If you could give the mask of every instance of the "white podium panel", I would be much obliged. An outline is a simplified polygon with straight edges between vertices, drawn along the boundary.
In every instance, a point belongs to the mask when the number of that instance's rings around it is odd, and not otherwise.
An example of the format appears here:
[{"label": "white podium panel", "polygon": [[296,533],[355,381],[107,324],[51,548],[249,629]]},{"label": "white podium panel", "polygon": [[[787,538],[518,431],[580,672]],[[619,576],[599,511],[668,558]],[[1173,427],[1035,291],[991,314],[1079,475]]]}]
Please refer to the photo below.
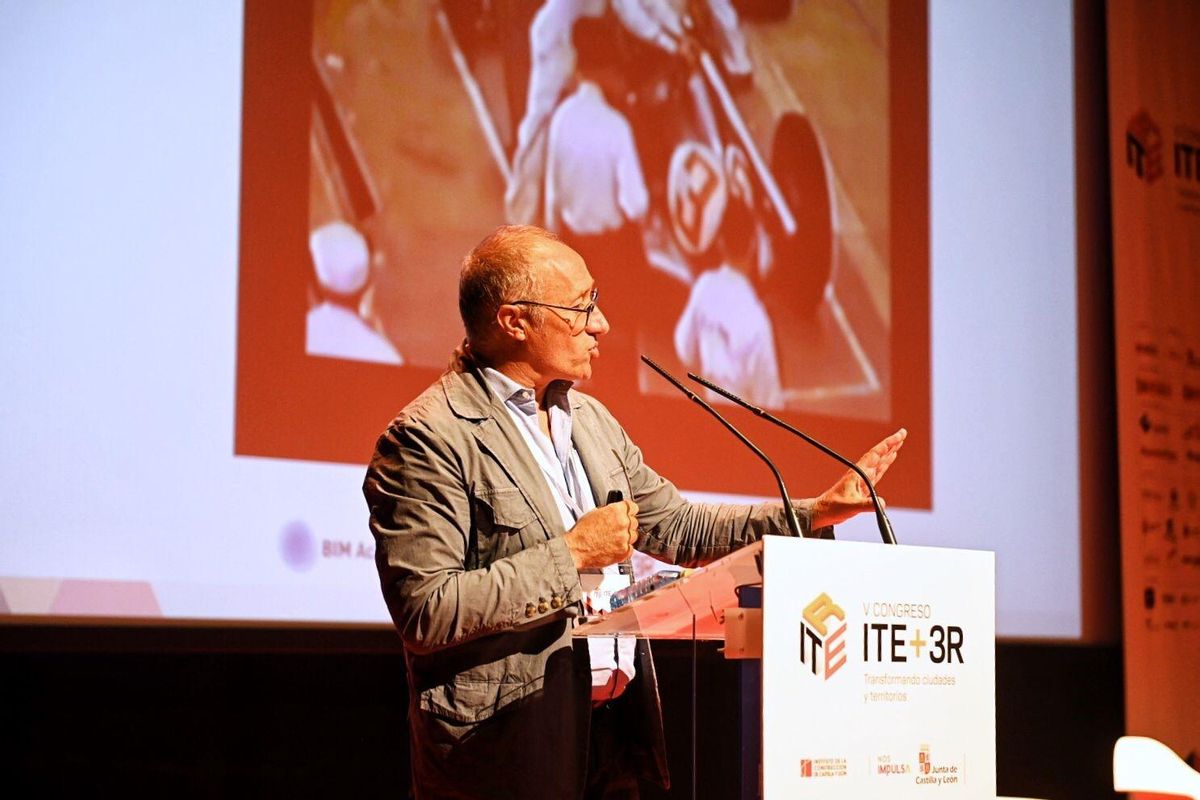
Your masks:
[{"label": "white podium panel", "polygon": [[865,798],[995,798],[995,683],[994,554],[987,552],[769,537],[764,540],[763,648],[763,787],[765,800]]}]

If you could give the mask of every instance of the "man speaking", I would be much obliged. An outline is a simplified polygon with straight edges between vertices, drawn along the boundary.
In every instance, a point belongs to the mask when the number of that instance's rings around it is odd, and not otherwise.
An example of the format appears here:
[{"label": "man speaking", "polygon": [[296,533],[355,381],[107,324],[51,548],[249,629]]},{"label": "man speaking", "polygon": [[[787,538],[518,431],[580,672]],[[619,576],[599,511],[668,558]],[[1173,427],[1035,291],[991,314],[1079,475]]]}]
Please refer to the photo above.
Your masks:
[{"label": "man speaking", "polygon": [[[625,639],[572,640],[571,629],[582,609],[582,574],[616,570],[636,550],[679,565],[702,565],[770,534],[787,534],[782,504],[728,505],[691,503],[643,462],[641,452],[601,403],[571,387],[590,376],[610,326],[598,303],[598,288],[582,258],[553,235],[535,227],[511,226],[497,229],[466,256],[460,273],[459,306],[467,336],[452,368],[401,411],[380,438],[364,483],[383,594],[406,650],[414,788],[416,798],[637,798],[639,779],[668,783],[661,720],[652,662],[646,644]],[[794,502],[805,535],[815,535],[871,506],[859,478],[849,473],[817,498]],[[893,463],[906,435],[902,429],[872,448],[858,463],[873,482]]]}]

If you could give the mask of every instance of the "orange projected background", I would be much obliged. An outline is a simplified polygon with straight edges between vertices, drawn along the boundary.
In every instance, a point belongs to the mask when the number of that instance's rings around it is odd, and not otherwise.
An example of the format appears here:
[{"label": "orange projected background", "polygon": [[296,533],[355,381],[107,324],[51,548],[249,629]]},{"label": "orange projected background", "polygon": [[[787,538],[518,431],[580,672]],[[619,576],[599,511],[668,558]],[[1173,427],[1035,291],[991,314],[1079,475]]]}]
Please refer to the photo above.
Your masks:
[{"label": "orange projected background", "polygon": [[[888,482],[893,506],[931,507],[927,38],[925,5],[805,2],[777,15],[726,17],[720,3],[693,3],[687,55],[674,51],[610,8],[599,21],[613,42],[607,100],[630,125],[645,202],[614,246],[586,254],[613,329],[588,387],[615,412],[658,470],[689,490],[770,495],[773,482],[759,464],[635,360],[643,352],[680,375],[688,369],[732,382],[794,424],[854,455],[903,424],[910,430],[903,471]],[[246,11],[236,428],[237,454],[363,464],[385,420],[439,374],[462,335],[456,304],[457,263],[494,226],[508,222],[547,224],[541,165],[556,152],[545,140],[563,98],[573,95],[573,47],[550,34],[572,28],[537,2],[368,3],[317,1],[310,17],[285,3],[250,2]],[[747,422],[747,432],[777,460],[799,495],[813,491],[841,470],[788,437]],[[695,342],[698,318],[710,331],[747,338],[763,353],[768,378],[738,373],[750,359],[724,357]],[[586,199],[592,185],[567,187]]]}]

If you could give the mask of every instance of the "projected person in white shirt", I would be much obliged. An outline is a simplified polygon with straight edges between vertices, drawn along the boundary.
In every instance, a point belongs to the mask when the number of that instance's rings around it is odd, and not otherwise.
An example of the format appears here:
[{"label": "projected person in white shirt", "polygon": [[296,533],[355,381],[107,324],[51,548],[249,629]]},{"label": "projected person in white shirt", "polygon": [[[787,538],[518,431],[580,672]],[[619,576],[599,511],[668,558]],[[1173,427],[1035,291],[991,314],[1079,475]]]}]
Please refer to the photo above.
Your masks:
[{"label": "projected person in white shirt", "polygon": [[640,224],[648,209],[649,197],[630,125],[625,117],[611,102],[622,94],[625,84],[613,43],[613,32],[620,27],[610,18],[599,19],[583,18],[575,22],[573,37],[576,54],[576,89],[556,110],[550,123],[544,197],[546,226],[561,235],[608,287],[606,311],[619,325],[607,341],[611,364],[609,377],[632,375],[636,369],[636,318],[638,314],[636,292],[643,283],[646,266]]},{"label": "projected person in white shirt", "polygon": [[524,113],[519,124],[510,180],[505,196],[506,216],[510,223],[533,223],[541,220],[548,128],[551,116],[565,90],[573,79],[575,67],[575,54],[572,42],[572,29],[580,17],[597,17],[605,12],[607,0],[548,0],[537,12],[529,31],[530,67]]},{"label": "projected person in white shirt", "polygon": [[[781,409],[785,407],[772,324],[754,286],[756,234],[753,215],[743,197],[732,191],[724,215],[719,243],[721,263],[701,273],[693,284],[687,305],[675,328],[674,341],[677,354],[684,364],[747,400],[768,408]],[[710,400],[721,401],[715,393],[705,390]]]},{"label": "projected person in white shirt", "polygon": [[308,355],[403,365],[404,359],[388,339],[368,324],[359,313],[360,302],[370,283],[370,251],[366,240],[356,228],[342,220],[321,225],[310,234],[309,243],[317,284],[316,288],[317,300],[306,315],[306,351]]},{"label": "projected person in white shirt", "polygon": [[614,55],[611,21],[598,19],[580,19],[574,26],[573,40],[576,52],[576,90],[559,105],[550,122],[545,188],[545,217],[547,228],[574,238],[610,235],[643,218],[648,207],[648,195],[631,129],[625,117],[610,104],[609,98],[620,95],[624,82]]}]

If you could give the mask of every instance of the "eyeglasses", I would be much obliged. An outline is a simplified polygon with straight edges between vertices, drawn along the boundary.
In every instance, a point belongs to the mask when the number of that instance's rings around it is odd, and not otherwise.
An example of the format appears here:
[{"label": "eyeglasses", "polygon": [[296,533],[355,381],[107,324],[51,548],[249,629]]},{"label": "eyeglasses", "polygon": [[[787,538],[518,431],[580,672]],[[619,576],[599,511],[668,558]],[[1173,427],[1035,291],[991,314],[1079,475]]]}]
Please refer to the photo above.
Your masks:
[{"label": "eyeglasses", "polygon": [[[570,307],[529,300],[523,300],[511,301],[510,305],[519,305],[534,306],[575,313],[575,317],[570,323],[572,337],[581,333],[590,325],[590,318],[597,308],[598,288],[593,288],[589,296],[589,302],[586,306],[578,307]],[[566,322],[568,321],[559,315]]]}]

